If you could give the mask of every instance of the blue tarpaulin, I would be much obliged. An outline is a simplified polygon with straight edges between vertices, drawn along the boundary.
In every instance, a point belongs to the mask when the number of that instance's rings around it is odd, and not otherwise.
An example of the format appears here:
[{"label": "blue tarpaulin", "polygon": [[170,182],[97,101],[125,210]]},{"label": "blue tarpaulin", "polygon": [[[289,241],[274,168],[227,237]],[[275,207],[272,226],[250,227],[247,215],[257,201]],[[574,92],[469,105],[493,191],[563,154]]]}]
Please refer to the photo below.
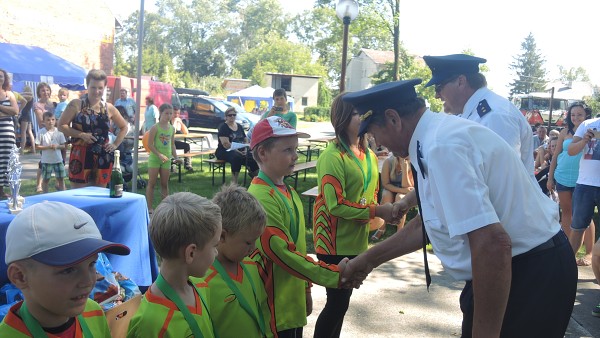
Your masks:
[{"label": "blue tarpaulin", "polygon": [[14,84],[14,90],[19,90],[21,86],[25,81],[34,82],[46,82],[50,84],[57,84],[62,87],[72,90],[83,90],[87,73],[85,69],[70,62],[39,47],[21,45],[17,44],[0,43],[0,68],[4,69],[11,74]]}]

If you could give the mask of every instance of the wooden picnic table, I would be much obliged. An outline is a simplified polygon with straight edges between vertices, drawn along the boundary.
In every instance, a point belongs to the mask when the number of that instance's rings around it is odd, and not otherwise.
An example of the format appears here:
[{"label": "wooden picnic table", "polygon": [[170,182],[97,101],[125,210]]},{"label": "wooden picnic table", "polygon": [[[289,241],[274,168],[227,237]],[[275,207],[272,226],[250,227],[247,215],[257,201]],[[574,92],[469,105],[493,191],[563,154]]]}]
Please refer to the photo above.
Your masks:
[{"label": "wooden picnic table", "polygon": [[327,144],[331,141],[335,139],[337,137],[334,135],[332,136],[328,136],[316,138],[309,138],[308,141],[314,143],[322,143]]},{"label": "wooden picnic table", "polygon": [[204,150],[203,143],[202,139],[203,140],[205,139],[209,148],[211,147],[210,142],[211,137],[212,139],[212,135],[207,133],[202,133],[192,132],[187,134],[177,133],[173,136],[177,140],[183,140],[183,142],[190,143],[199,144],[202,152]]}]

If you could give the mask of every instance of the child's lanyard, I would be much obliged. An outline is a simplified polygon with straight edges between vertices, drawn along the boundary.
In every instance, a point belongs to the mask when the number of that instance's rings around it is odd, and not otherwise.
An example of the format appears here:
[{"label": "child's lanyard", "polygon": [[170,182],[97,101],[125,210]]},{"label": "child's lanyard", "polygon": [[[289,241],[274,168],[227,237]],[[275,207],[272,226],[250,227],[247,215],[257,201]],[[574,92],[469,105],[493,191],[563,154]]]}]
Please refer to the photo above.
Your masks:
[{"label": "child's lanyard", "polygon": [[258,177],[265,181],[278,195],[285,205],[288,210],[291,220],[291,225],[290,232],[294,243],[296,243],[298,238],[299,232],[299,212],[295,202],[294,203],[293,195],[291,189],[288,185],[284,183],[286,187],[290,194],[294,208],[295,213],[295,217],[289,204],[286,197],[280,192],[279,188],[275,186],[271,179],[261,171],[259,171]]},{"label": "child's lanyard", "polygon": [[217,271],[221,276],[229,288],[233,291],[239,302],[241,306],[258,324],[262,334],[262,337],[266,337],[265,330],[263,313],[262,315],[261,308],[256,295],[256,290],[253,282],[243,263],[240,263],[244,274],[249,281],[252,289],[258,312],[258,316],[253,312],[248,302],[239,289],[234,283],[229,275],[218,260],[215,260],[213,265]]},{"label": "child's lanyard", "polygon": [[[47,338],[48,336],[39,323],[31,314],[28,310],[24,301],[21,306],[19,310],[19,315],[23,321],[28,330],[34,338]],[[83,337],[88,338],[94,338],[82,315],[81,314],[77,316],[77,320],[81,326]]]},{"label": "child's lanyard", "polygon": [[360,205],[366,205],[366,196],[365,196],[368,184],[371,180],[371,169],[372,165],[368,147],[365,151],[365,153],[367,164],[367,176],[365,173],[359,160],[356,156],[343,141],[339,140],[345,150],[358,166],[360,170],[363,177],[363,191],[362,196],[360,200]]},{"label": "child's lanyard", "polygon": [[[155,282],[156,285],[160,291],[164,294],[166,298],[175,303],[177,307],[183,315],[191,330],[195,338],[202,338],[204,337],[199,327],[197,321],[193,317],[186,304],[182,300],[179,296],[172,288],[164,279],[160,273]],[[194,290],[198,295],[206,311],[208,311],[208,308],[202,296],[196,286],[192,284]],[[218,333],[215,331],[213,325],[213,332],[216,338]]]}]

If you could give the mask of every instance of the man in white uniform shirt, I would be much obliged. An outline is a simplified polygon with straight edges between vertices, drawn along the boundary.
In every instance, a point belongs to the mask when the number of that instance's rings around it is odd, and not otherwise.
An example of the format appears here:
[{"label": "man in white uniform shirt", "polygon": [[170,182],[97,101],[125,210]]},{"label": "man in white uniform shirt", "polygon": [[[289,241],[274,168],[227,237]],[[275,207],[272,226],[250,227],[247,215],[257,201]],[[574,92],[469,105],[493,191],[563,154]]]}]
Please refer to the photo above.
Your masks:
[{"label": "man in white uniform shirt", "polygon": [[485,76],[479,72],[479,63],[486,63],[485,59],[463,54],[455,54],[443,56],[424,56],[423,58],[431,70],[433,76],[426,86],[435,85],[436,98],[441,99],[444,105],[444,111],[454,115],[460,115],[464,118],[477,122],[489,128],[502,137],[520,156],[522,162],[533,177],[534,168],[533,145],[533,133],[525,117],[510,101],[487,88],[487,82]]},{"label": "man in white uniform shirt", "polygon": [[[557,205],[543,194],[522,164],[521,159],[506,142],[490,129],[462,118],[446,114],[437,114],[427,110],[423,99],[417,97],[414,87],[421,79],[381,84],[365,90],[345,95],[344,100],[354,105],[362,120],[359,133],[371,132],[378,142],[402,157],[410,156],[414,169],[415,189],[421,202],[420,210],[426,231],[435,252],[446,270],[456,279],[466,281],[460,300],[463,317],[462,337],[500,336],[505,337],[563,337],[568,325],[574,302],[577,284],[577,267],[568,241],[560,226]],[[415,218],[394,235],[350,261],[346,269],[355,273],[355,284],[375,267],[390,259],[412,252],[423,247],[424,236],[420,218]],[[407,210],[401,201],[394,206],[399,217]]]}]

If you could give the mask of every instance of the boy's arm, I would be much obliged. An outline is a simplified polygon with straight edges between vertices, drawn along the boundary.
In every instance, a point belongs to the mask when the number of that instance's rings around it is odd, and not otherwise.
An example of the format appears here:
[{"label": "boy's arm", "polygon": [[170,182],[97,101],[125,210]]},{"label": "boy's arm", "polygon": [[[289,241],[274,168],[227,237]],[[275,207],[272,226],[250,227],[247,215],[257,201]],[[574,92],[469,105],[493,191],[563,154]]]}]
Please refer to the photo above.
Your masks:
[{"label": "boy's arm", "polygon": [[316,261],[309,256],[301,253],[297,250],[287,227],[283,225],[285,221],[279,206],[275,200],[276,196],[269,196],[259,199],[267,214],[267,227],[261,236],[257,241],[257,246],[262,254],[286,271],[292,275],[310,282],[329,287],[334,288],[338,287],[340,276],[340,271],[336,265],[331,265]]},{"label": "boy's arm", "polygon": [[59,131],[58,138],[58,142],[59,144],[57,148],[60,149],[66,149],[66,142],[67,142],[65,137],[63,133]]},{"label": "boy's arm", "polygon": [[41,150],[45,150],[49,149],[49,147],[45,145],[41,144],[43,143],[42,140],[41,136],[42,136],[39,132],[36,136],[35,141],[36,149]]}]

